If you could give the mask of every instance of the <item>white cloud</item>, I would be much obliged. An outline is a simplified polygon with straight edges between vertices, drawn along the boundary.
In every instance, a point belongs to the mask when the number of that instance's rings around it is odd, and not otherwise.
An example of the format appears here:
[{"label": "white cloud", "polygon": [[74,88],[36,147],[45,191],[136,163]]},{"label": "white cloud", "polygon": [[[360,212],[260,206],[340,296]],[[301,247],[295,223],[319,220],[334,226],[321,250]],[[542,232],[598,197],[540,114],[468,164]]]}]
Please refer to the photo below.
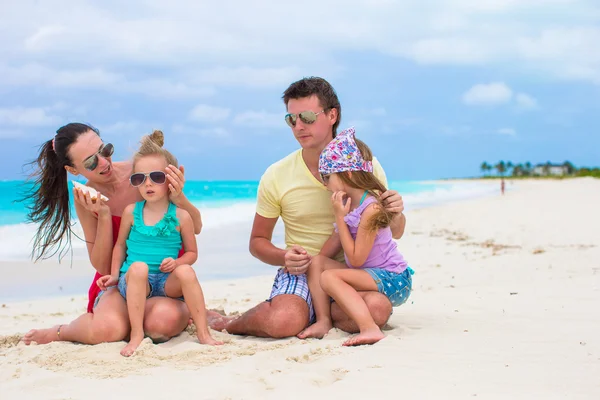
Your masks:
[{"label": "white cloud", "polygon": [[[312,14],[309,30],[304,19],[288,18],[298,11],[295,4],[269,0],[262,2],[262,8],[240,0],[223,3],[200,3],[190,0],[168,3],[161,0],[133,0],[118,8],[110,7],[99,1],[88,0],[67,4],[23,0],[4,8],[0,17],[3,39],[0,45],[4,60],[17,68],[40,59],[49,66],[81,65],[83,69],[101,68],[107,76],[91,76],[95,81],[112,80],[111,71],[126,71],[127,81],[135,79],[140,66],[156,66],[155,78],[159,79],[166,70],[181,73],[181,84],[187,85],[195,81],[203,85],[282,85],[313,70],[324,76],[324,64],[339,72],[338,55],[351,51],[370,51],[388,54],[422,63],[448,65],[500,65],[515,70],[539,71],[551,77],[600,83],[600,57],[596,48],[600,38],[597,7],[591,0],[456,0],[451,2],[439,0],[426,1],[408,0],[403,2],[354,0],[325,2],[314,0],[306,0],[302,7],[321,10]],[[94,15],[94,24],[73,24],[73,21],[84,21]]]},{"label": "white cloud", "polygon": [[502,82],[494,82],[487,84],[476,84],[463,94],[463,102],[468,105],[494,105],[506,103],[510,101],[513,95],[512,89]]},{"label": "white cloud", "polygon": [[238,114],[234,117],[233,122],[235,125],[251,127],[266,128],[285,128],[284,114],[280,113],[272,113],[264,111],[247,111]]},{"label": "white cloud", "polygon": [[229,137],[229,132],[227,129],[219,127],[205,128],[199,128],[180,124],[176,124],[171,127],[173,133],[195,136],[223,137],[224,138]]},{"label": "white cloud", "polygon": [[539,108],[537,100],[531,96],[527,94],[523,93],[519,93],[515,96],[515,100],[519,109],[524,110],[534,110]]},{"label": "white cloud", "polygon": [[204,104],[199,104],[192,109],[189,114],[189,118],[191,121],[202,122],[217,122],[222,121],[227,119],[231,113],[231,110],[227,108],[217,107],[212,106]]},{"label": "white cloud", "polygon": [[499,134],[505,135],[514,136],[516,135],[516,131],[512,128],[501,128],[496,131]]},{"label": "white cloud", "polygon": [[11,108],[0,108],[0,125],[18,127],[29,127],[50,126],[58,124],[61,120],[61,118],[55,115],[49,114],[47,108],[39,108],[13,107]]}]

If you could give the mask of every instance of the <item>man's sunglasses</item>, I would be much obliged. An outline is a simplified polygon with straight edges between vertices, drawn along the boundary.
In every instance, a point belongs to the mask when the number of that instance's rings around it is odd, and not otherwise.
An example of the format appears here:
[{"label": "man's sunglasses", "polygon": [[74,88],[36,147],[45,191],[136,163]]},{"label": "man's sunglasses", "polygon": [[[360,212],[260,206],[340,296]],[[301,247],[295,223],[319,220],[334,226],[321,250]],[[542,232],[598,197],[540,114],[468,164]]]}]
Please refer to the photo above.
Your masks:
[{"label": "man's sunglasses", "polygon": [[285,115],[285,120],[287,124],[291,127],[295,127],[298,117],[304,124],[313,124],[317,120],[317,116],[325,112],[325,109],[317,113],[310,111],[304,111],[297,114],[291,114],[289,113]]},{"label": "man's sunglasses", "polygon": [[105,158],[111,157],[114,151],[114,147],[111,143],[107,143],[102,145],[100,149],[93,155],[87,158],[83,161],[83,165],[86,170],[92,171],[96,169],[98,165],[99,160],[97,155],[101,155],[104,159]]},{"label": "man's sunglasses", "polygon": [[144,173],[135,173],[130,176],[130,182],[132,186],[137,187],[141,185],[145,182],[148,176],[152,182],[156,184],[161,185],[166,182],[166,176],[165,172],[159,171],[154,171],[146,174]]}]

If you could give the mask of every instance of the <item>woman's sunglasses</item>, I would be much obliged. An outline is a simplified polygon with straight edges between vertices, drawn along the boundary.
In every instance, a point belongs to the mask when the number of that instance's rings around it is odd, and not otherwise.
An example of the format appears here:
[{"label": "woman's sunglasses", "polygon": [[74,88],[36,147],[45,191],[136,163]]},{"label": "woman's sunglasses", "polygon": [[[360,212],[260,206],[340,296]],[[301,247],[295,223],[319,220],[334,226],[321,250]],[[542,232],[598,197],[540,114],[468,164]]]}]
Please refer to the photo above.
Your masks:
[{"label": "woman's sunglasses", "polygon": [[297,114],[291,114],[289,113],[285,115],[285,120],[287,124],[291,127],[295,127],[298,117],[304,124],[313,124],[317,120],[317,116],[325,112],[325,109],[317,113],[310,111],[304,111]]},{"label": "woman's sunglasses", "polygon": [[102,145],[98,152],[84,160],[83,163],[84,168],[90,171],[92,171],[96,169],[98,165],[98,154],[105,158],[111,157],[114,151],[114,147],[111,143],[107,143]]},{"label": "woman's sunglasses", "polygon": [[161,185],[166,182],[166,176],[165,172],[159,171],[154,171],[146,174],[144,173],[135,173],[130,176],[130,182],[132,186],[137,187],[141,185],[145,182],[148,176],[152,182],[156,184]]}]

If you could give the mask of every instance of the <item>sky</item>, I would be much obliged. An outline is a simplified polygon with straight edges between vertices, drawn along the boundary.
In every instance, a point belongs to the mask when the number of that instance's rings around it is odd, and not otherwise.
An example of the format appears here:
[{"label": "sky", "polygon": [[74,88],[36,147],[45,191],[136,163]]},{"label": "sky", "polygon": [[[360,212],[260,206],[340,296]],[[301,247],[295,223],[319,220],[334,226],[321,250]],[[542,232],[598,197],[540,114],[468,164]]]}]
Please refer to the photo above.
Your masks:
[{"label": "sky", "polygon": [[186,179],[217,180],[258,180],[266,167],[299,147],[284,119],[286,110],[280,97],[289,84],[306,76],[322,76],[335,87],[343,107],[340,128],[352,126],[380,160],[390,180],[409,180],[477,176],[482,162],[495,163],[500,160],[537,163],[570,161],[577,166],[599,166],[600,162],[600,5],[597,0],[344,0],[288,2],[269,0],[212,2],[187,0],[75,1],[19,1],[0,4],[0,179],[22,179],[27,171],[23,165],[35,158],[38,146],[53,137],[57,129],[68,122],[87,122],[100,130],[103,139],[116,145],[115,161],[130,158],[141,136],[159,128],[165,133],[165,144],[186,168]]}]

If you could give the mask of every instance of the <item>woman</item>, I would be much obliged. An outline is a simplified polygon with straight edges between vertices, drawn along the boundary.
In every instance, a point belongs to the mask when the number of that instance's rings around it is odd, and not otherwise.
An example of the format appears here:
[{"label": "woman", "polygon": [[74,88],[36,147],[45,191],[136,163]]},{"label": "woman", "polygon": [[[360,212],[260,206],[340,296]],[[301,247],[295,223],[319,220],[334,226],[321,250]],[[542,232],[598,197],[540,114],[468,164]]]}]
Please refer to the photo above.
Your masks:
[{"label": "woman", "polygon": [[[112,162],[113,145],[109,143],[103,143],[97,129],[80,123],[70,123],[58,129],[56,136],[43,144],[37,160],[36,181],[29,196],[33,201],[28,217],[30,221],[39,224],[34,241],[33,252],[36,261],[62,249],[64,242],[70,244],[69,190],[67,172],[85,177],[88,185],[110,199],[105,203],[100,198],[92,200],[89,194],[74,189],[75,209],[83,230],[91,263],[97,271],[89,291],[88,313],[82,315],[67,325],[59,325],[48,329],[32,330],[23,337],[25,344],[33,343],[44,344],[58,340],[94,344],[124,340],[130,331],[126,303],[118,290],[112,288],[103,293],[99,291],[96,281],[100,276],[110,273],[112,250],[118,233],[121,215],[126,206],[141,200],[139,192],[128,183],[133,168],[131,162]],[[148,300],[144,320],[144,332],[155,341],[164,341],[182,332],[188,324],[189,313],[184,303],[173,299],[156,297]],[[202,224],[200,213],[182,193],[184,183],[183,166],[180,170],[170,165],[165,169],[169,180],[170,196],[172,202],[189,213],[193,217],[195,234],[200,233]]]}]

